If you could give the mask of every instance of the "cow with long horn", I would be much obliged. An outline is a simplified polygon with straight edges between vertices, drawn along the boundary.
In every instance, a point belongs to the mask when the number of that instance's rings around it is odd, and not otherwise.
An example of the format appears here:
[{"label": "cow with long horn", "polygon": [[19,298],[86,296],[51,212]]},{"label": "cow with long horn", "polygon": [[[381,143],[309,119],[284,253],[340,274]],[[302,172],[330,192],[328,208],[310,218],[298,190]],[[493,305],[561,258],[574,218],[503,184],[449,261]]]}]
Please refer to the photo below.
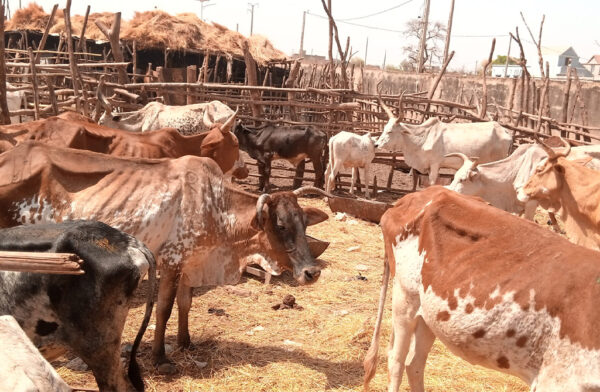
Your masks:
[{"label": "cow with long horn", "polygon": [[422,173],[429,173],[429,183],[434,185],[438,177],[440,168],[446,168],[459,169],[463,163],[461,157],[446,155],[452,153],[462,153],[468,156],[478,156],[481,163],[496,161],[507,156],[514,140],[511,132],[496,122],[466,123],[446,123],[435,117],[426,120],[423,124],[417,125],[406,124],[401,122],[402,115],[395,116],[392,111],[383,101],[379,92],[379,103],[389,119],[381,135],[375,143],[376,148],[403,152],[405,161],[410,167]]}]

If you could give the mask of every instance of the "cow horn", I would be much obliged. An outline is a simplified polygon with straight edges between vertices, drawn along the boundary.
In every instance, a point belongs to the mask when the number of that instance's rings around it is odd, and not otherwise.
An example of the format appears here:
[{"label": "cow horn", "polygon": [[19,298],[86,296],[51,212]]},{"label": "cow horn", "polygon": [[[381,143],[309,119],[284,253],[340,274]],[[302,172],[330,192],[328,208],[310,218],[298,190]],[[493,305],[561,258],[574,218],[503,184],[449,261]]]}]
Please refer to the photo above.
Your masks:
[{"label": "cow horn", "polygon": [[112,112],[112,106],[108,100],[106,98],[102,92],[102,90],[105,84],[105,81],[106,75],[102,75],[99,82],[97,90],[97,98],[100,103],[104,109],[107,113],[109,116]]},{"label": "cow horn", "polygon": [[543,141],[539,138],[540,137],[536,134],[533,135],[534,138],[540,145],[548,155],[548,160],[553,160],[557,159],[559,155],[549,146]]},{"label": "cow horn", "polygon": [[381,81],[377,84],[378,100],[379,102],[381,107],[383,108],[389,119],[396,119],[392,111],[383,101],[381,97],[381,92],[380,87]]},{"label": "cow horn", "polygon": [[271,199],[269,194],[262,194],[258,199],[256,207],[257,215],[256,213],[257,219],[257,221],[260,228],[263,229],[264,225],[263,213],[263,209],[264,205],[269,203]]},{"label": "cow horn", "polygon": [[463,160],[463,164],[468,161],[471,162],[471,166],[474,168],[477,164],[479,157],[468,157],[464,154],[459,152],[454,152],[456,153],[450,153],[445,155],[445,157],[452,157],[454,156],[459,157]]},{"label": "cow horn", "polygon": [[564,138],[560,137],[561,142],[562,142],[565,147],[565,148],[558,152],[556,154],[557,157],[565,157],[570,153],[571,147],[570,143],[566,140]]},{"label": "cow horn", "polygon": [[319,188],[312,186],[306,186],[297,189],[293,191],[294,195],[299,196],[301,196],[307,194],[317,194],[330,198],[335,197],[331,194]]},{"label": "cow horn", "polygon": [[235,121],[235,118],[239,110],[239,107],[237,107],[236,110],[227,120],[221,127],[221,132],[226,133],[230,131]]}]

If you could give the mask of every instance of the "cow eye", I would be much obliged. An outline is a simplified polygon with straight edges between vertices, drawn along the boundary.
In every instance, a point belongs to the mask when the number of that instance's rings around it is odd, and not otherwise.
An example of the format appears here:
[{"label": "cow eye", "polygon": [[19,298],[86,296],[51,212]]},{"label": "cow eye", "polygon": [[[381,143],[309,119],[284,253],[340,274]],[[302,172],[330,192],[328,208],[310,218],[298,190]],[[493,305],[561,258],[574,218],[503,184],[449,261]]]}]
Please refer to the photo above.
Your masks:
[{"label": "cow eye", "polygon": [[277,223],[277,227],[276,225],[278,231],[282,232],[286,231],[287,228],[285,226],[278,224]]}]

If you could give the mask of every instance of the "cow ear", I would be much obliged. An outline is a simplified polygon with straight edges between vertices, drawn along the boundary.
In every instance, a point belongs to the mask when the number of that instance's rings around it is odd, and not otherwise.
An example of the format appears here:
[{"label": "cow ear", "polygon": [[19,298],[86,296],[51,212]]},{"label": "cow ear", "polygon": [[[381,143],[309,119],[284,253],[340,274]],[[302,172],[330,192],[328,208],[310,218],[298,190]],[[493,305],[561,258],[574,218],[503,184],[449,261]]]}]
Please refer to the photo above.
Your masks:
[{"label": "cow ear", "polygon": [[328,219],[329,217],[327,214],[319,209],[310,207],[306,207],[302,209],[304,212],[306,225],[309,226],[317,224],[322,222]]}]

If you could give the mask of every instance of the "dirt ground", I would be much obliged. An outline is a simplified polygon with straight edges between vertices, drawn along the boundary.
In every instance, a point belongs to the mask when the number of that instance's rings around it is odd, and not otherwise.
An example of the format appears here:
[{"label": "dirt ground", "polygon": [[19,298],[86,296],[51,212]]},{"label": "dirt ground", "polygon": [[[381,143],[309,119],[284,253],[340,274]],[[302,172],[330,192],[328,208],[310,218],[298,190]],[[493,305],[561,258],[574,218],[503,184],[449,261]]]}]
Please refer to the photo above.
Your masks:
[{"label": "dirt ground", "polygon": [[[362,387],[362,361],[370,343],[381,281],[383,257],[381,232],[378,225],[350,218],[338,221],[320,198],[302,198],[300,204],[319,208],[331,215],[329,220],[309,228],[308,234],[332,243],[319,260],[324,269],[318,282],[310,286],[298,287],[289,273],[273,278],[269,286],[256,278],[246,275],[237,286],[196,289],[189,321],[194,350],[181,351],[176,348],[177,312],[176,306],[167,327],[166,340],[171,358],[176,362],[179,372],[172,376],[159,375],[151,364],[151,345],[155,323],[154,314],[143,340],[138,357],[149,391],[359,391]],[[436,342],[429,357],[425,378],[426,390],[439,392],[502,391],[528,391],[526,385],[516,378],[469,364],[454,356],[441,343]],[[142,321],[147,284],[145,280],[138,291],[125,326],[122,345],[131,344]],[[371,385],[373,391],[385,391],[387,381],[386,348],[390,330],[389,293],[388,304],[384,319],[378,371]],[[64,365],[74,356],[68,355],[54,363],[60,375],[72,386],[95,388],[92,372],[68,370]],[[292,294],[303,309],[273,310],[272,306],[282,301],[286,294]],[[240,184],[245,188],[256,191],[256,177]],[[291,180],[275,180],[275,184],[285,188],[291,186]],[[405,379],[401,390],[409,391]],[[399,184],[406,180],[397,173]],[[395,200],[398,196],[384,195]]]}]

